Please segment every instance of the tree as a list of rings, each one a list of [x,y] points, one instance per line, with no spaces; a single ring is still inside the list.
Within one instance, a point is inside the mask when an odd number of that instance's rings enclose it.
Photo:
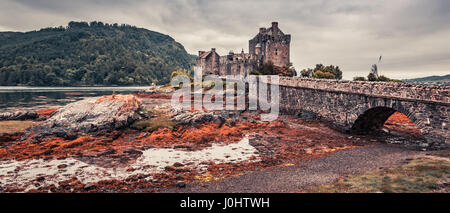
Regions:
[[[263,67],[261,71],[262,74],[265,75],[273,75],[277,74],[275,72],[275,66],[272,61],[267,61],[269,62],[264,63]]]
[[[385,75],[380,75],[382,76],[379,76],[377,80],[380,81],[388,82],[393,80],[389,78],[384,76]]]
[[[365,77],[355,77],[354,76],[353,81],[366,81]]]
[[[314,72],[314,76],[313,76],[314,78],[325,79],[336,79],[336,77],[333,73],[329,72],[326,72],[319,70]]]
[[[338,80],[342,79],[342,72],[339,67],[340,66],[328,65],[330,66],[325,66],[322,64],[316,64],[315,68],[313,69],[309,68],[307,69],[303,69],[300,73],[302,77],[313,78],[334,79]]]
[[[191,76],[189,71],[184,69],[180,69],[178,70],[177,70],[171,73],[170,77],[170,81],[172,81],[173,78],[178,75],[184,75],[188,77],[192,82],[193,80]]]
[[[367,76],[368,81],[377,81],[377,78],[374,73],[370,72],[372,73],[368,73],[370,74]]]
[[[186,52],[183,46],[170,37],[156,32],[134,27],[130,25],[106,24],[94,21],[89,23],[71,21],[67,27],[47,28],[41,30],[24,33],[0,33],[0,85],[15,85],[20,84],[34,86],[68,86],[91,85],[148,85],[154,82],[161,84],[169,83],[171,72],[180,69],[190,69],[195,62],[195,58]],[[4,45],[9,45],[5,49]]]
[[[373,73],[375,77],[379,78],[378,77],[378,68],[377,64],[373,64],[371,68],[371,73]]]
[[[301,73],[301,77],[304,77],[309,78],[313,77],[314,70],[310,68],[306,69],[301,70],[300,75]]]

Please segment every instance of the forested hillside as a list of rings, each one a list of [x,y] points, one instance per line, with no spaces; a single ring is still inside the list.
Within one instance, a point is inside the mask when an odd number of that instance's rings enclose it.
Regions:
[[[107,85],[148,85],[153,82],[161,84],[169,81],[171,72],[177,69],[189,69],[194,62],[194,58],[186,52],[183,46],[167,35],[128,25],[106,24],[99,22],[70,22],[67,27],[49,28],[28,32],[0,32],[0,85],[64,86]]]

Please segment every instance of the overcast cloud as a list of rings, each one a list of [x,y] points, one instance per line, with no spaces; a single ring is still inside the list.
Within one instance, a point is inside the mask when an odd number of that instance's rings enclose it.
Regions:
[[[344,79],[350,79],[357,75],[366,77],[372,64],[376,62],[379,55],[384,55],[380,67],[380,73],[389,77],[401,79],[434,75],[450,74],[450,1],[446,0],[310,0],[306,1],[292,0],[281,1],[265,0],[164,0],[131,0],[127,1],[111,0],[81,0],[75,1],[53,0],[0,0],[0,31],[27,31],[52,26],[66,25],[70,21],[102,21],[108,23],[124,23],[168,34],[184,45],[189,53],[196,54],[198,50],[208,50],[213,46],[222,54],[226,54],[230,50],[239,51],[243,48],[248,52],[248,42],[258,31],[258,27],[269,27],[272,21],[278,21],[282,31],[292,35],[291,48],[291,60],[297,70],[313,66],[317,63],[339,65],[344,72]]]

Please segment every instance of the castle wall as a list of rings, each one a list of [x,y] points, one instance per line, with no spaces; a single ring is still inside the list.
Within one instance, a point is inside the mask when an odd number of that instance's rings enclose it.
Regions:
[[[250,72],[253,67],[251,65],[251,59],[248,59],[249,55],[247,54],[242,55],[240,54],[230,54],[232,55],[222,56],[220,57],[219,74],[219,75],[223,76],[227,75],[242,76],[247,76]]]
[[[203,75],[219,74],[220,60],[220,56],[216,53],[214,47],[211,51],[207,53],[207,56],[203,57],[199,57],[197,60],[197,66],[201,67],[202,71],[203,71]]]
[[[289,57],[289,47],[290,49],[289,44],[284,44],[281,42],[274,42],[269,44],[268,50],[266,54],[265,60],[264,62],[272,61],[275,65],[280,67],[284,66],[290,62]]]

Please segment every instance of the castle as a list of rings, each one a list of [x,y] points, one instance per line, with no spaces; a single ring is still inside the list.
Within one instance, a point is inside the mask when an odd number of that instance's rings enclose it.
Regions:
[[[203,75],[216,75],[223,76],[227,75],[242,76],[244,77],[250,74],[252,70],[260,68],[266,63],[270,61],[276,66],[282,67],[290,63],[290,44],[291,36],[288,34],[284,34],[278,27],[278,22],[272,22],[272,26],[268,29],[264,28],[260,28],[258,34],[253,39],[249,40],[249,53],[244,53],[243,48],[240,53],[235,53],[230,51],[228,55],[220,56],[213,47],[210,51],[199,51],[199,55],[197,59],[197,66],[202,69]]]

